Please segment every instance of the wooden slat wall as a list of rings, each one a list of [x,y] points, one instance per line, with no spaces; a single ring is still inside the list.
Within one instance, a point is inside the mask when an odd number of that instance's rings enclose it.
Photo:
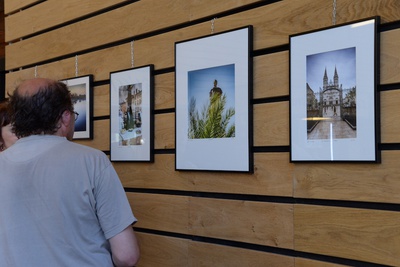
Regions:
[[[361,266],[400,266],[400,176],[399,172],[400,142],[400,0],[337,0],[336,20],[338,24],[380,15],[382,24],[380,58],[381,144],[382,164],[331,163],[305,164],[289,162],[289,35],[332,25],[332,1],[320,0],[288,0],[278,1],[244,0],[215,1],[211,0],[149,0],[133,1],[113,0],[107,1],[71,0],[59,1],[5,0],[6,56],[6,91],[11,93],[20,81],[34,76],[64,79],[75,76],[75,56],[78,56],[78,75],[94,74],[94,139],[76,141],[108,153],[110,136],[109,73],[131,67],[131,41],[134,41],[134,62],[136,67],[151,64],[155,65],[155,163],[118,162],[114,165],[126,190],[132,209],[140,221],[134,226],[141,244],[142,255],[139,266],[255,266],[322,267]],[[213,17],[215,33],[249,25],[254,27],[253,97],[257,102],[252,107],[254,114],[253,128],[254,138],[254,174],[175,171],[175,115],[174,46],[175,42],[210,34]]]
[[[29,6],[31,6],[42,1],[43,0],[16,0],[12,1],[4,1],[4,4],[5,14],[8,14],[20,10]]]

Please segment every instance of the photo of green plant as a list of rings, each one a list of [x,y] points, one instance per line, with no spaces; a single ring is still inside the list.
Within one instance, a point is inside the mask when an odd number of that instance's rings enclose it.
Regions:
[[[234,64],[216,67],[193,71],[188,72],[188,86],[189,120],[188,139],[219,138],[231,138],[235,137],[235,110],[234,103],[235,99],[234,72]]]

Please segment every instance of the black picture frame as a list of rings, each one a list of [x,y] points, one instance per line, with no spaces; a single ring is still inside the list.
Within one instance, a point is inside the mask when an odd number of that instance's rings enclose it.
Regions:
[[[175,43],[175,59],[176,111],[175,115],[176,129],[176,170],[182,170],[240,172],[253,173],[253,156],[250,150],[253,144],[252,129],[252,109],[249,104],[252,97],[252,59],[250,55],[252,48],[252,26],[245,27]],[[216,104],[221,105],[218,112]],[[202,109],[207,110],[204,114]]]
[[[154,162],[154,65],[149,65],[109,73],[110,75],[110,161],[123,161]]]
[[[378,34],[379,16],[366,19],[290,36],[290,162],[380,162],[380,153],[377,148],[380,137],[379,95],[377,91],[379,72],[379,39]]]
[[[71,98],[73,102],[74,107],[74,111],[79,114],[77,119],[75,122],[75,127],[73,139],[93,139],[93,75],[87,75],[76,77],[70,78],[60,81],[66,84],[71,93]]]

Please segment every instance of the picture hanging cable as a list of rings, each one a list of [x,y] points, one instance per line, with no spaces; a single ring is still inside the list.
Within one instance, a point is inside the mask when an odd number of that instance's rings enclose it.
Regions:
[[[134,65],[134,41],[131,41],[130,45],[131,49],[131,66],[133,69]]]
[[[78,55],[76,55],[75,58],[75,77],[78,77]]]
[[[332,24],[335,25],[336,25],[336,0],[333,0],[333,5],[332,20]]]
[[[211,21],[211,34],[213,34],[214,33],[215,23],[216,18],[213,18]]]

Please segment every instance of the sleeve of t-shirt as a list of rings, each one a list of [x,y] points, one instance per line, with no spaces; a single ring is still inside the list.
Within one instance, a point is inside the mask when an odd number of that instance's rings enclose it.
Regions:
[[[115,170],[109,161],[108,161],[105,168],[100,172],[96,178],[94,190],[94,194],[96,202],[96,210],[99,222],[106,238],[109,239],[122,231],[127,227],[137,221],[133,214],[124,189]]]

